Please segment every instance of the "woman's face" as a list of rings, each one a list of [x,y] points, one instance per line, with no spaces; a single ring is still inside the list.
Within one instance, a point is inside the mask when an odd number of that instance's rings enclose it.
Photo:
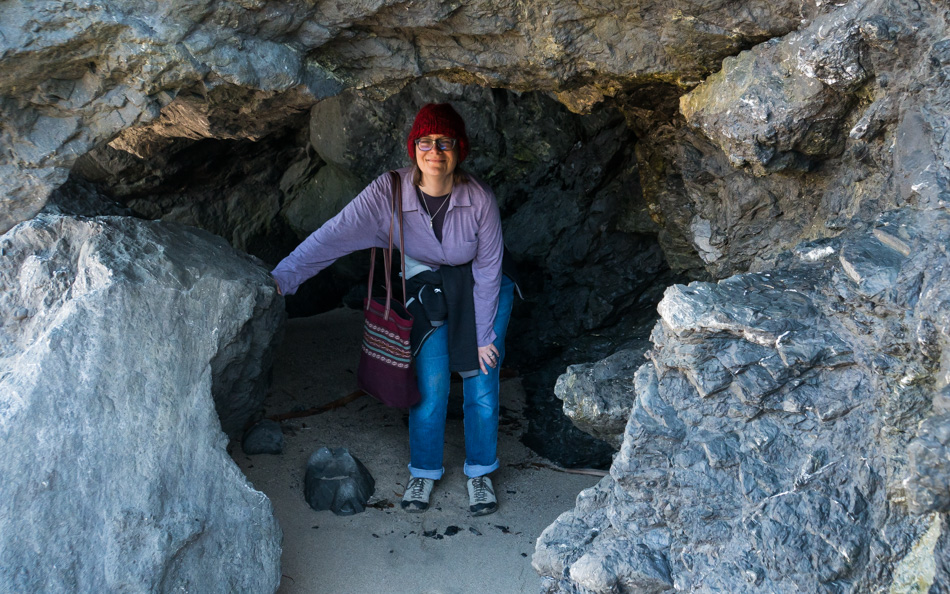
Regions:
[[[418,166],[424,177],[440,177],[452,174],[458,163],[458,142],[455,147],[448,151],[442,151],[436,146],[428,151],[423,151],[416,146],[415,153],[417,166]],[[439,134],[428,135],[422,138],[434,140],[446,137]]]

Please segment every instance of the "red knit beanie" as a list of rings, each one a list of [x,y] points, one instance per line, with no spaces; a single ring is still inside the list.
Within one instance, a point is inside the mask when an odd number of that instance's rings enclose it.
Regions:
[[[459,162],[463,162],[469,151],[469,143],[465,128],[465,122],[449,103],[436,104],[430,103],[423,106],[416,116],[408,138],[407,147],[410,158],[415,162],[415,140],[422,137],[435,134],[456,138],[459,151]]]

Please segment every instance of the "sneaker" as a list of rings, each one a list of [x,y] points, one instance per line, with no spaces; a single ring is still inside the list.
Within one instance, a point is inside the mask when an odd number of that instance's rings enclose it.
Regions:
[[[406,489],[400,506],[409,513],[419,513],[423,512],[428,508],[430,495],[435,481],[432,479],[417,477],[411,477]]]
[[[470,511],[475,516],[479,516],[491,514],[497,511],[498,507],[491,480],[486,476],[471,478],[467,481],[467,485],[470,502]]]

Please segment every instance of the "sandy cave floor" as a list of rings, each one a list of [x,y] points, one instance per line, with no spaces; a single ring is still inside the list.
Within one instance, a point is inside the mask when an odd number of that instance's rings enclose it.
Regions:
[[[530,563],[537,537],[557,516],[573,507],[576,494],[597,482],[596,476],[563,473],[544,466],[550,463],[525,447],[519,440],[523,427],[524,394],[518,378],[502,380],[499,443],[500,469],[492,474],[500,507],[496,514],[476,518],[470,515],[462,466],[464,454],[460,401],[461,384],[454,384],[447,428],[445,458],[446,474],[433,491],[430,510],[421,514],[407,514],[398,506],[408,477],[408,417],[406,411],[387,408],[367,396],[323,414],[284,421],[285,447],[282,455],[245,455],[238,439],[229,445],[232,456],[253,485],[270,497],[283,532],[282,579],[278,593],[345,594],[384,593],[399,594],[538,593],[540,580]],[[359,310],[340,309],[317,316],[290,320],[275,362],[273,387],[265,405],[267,416],[323,405],[354,392],[362,316]],[[312,452],[322,447],[345,447],[365,464],[376,480],[376,490],[365,512],[347,517],[311,510],[304,498],[303,487],[306,462]]]

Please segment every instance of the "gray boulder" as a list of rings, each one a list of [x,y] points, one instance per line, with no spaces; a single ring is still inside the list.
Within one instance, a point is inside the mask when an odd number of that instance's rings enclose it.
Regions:
[[[0,578],[6,592],[108,592],[112,591],[273,592],[278,584],[281,534],[268,499],[249,485],[227,453],[225,427],[240,427],[260,406],[271,344],[284,313],[266,272],[211,234],[167,223],[150,223],[126,217],[75,217],[43,213],[0,236],[0,439],[5,447],[0,466]]]

